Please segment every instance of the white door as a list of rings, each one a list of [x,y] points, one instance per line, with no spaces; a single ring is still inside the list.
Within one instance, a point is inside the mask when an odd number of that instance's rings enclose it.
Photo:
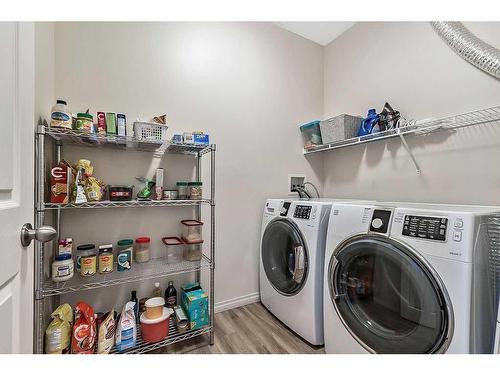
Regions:
[[[0,353],[31,353],[33,349],[33,245],[23,248],[20,241],[20,230],[24,223],[33,223],[34,213],[34,60],[34,23],[0,22],[0,147]]]

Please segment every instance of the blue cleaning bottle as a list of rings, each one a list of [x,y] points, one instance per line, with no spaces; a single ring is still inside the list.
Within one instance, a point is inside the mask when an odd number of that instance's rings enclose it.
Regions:
[[[374,131],[379,120],[379,117],[375,109],[369,109],[367,116],[362,122],[359,129],[358,134],[358,136],[363,136],[368,135],[373,133]]]

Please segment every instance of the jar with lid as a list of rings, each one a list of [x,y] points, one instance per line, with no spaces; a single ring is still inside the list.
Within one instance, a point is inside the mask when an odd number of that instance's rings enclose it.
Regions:
[[[201,200],[202,198],[202,182],[188,182],[189,199],[194,200]]]
[[[188,182],[187,182],[180,181],[176,183],[178,194],[178,199],[182,200],[189,199]]]
[[[183,228],[182,229],[182,236],[183,240],[190,242],[191,241],[198,241],[203,239],[202,236],[202,232],[203,222],[202,222],[198,220],[182,220],[181,223]]]
[[[72,129],[72,121],[73,121],[71,113],[67,109],[67,105],[66,101],[58,99],[56,103],[51,110],[51,116],[50,127],[60,127],[65,128]]]
[[[119,241],[118,240],[117,268],[118,271],[125,271],[131,269],[132,264],[133,246],[133,239],[124,239]]]
[[[77,247],[76,262],[76,272],[83,276],[90,276],[96,274],[96,269],[97,257],[94,244],[84,244]],[[82,261],[85,260],[85,269],[86,270],[82,271]]]
[[[135,261],[139,263],[149,262],[150,258],[150,238],[148,237],[140,237],[135,239]]]
[[[188,261],[200,261],[202,258],[202,246],[204,241],[202,240],[198,240],[196,241],[184,241],[185,246],[184,249],[184,259]]]
[[[79,130],[85,133],[87,133],[91,134],[95,133],[95,130],[93,122],[93,117],[91,114],[85,113],[78,113],[75,125],[75,130]]]
[[[99,250],[98,265],[99,273],[104,274],[113,272],[113,248],[112,244],[107,244],[109,245],[103,245],[99,246]]]
[[[184,242],[180,238],[176,237],[163,237],[162,240],[166,248],[166,260],[168,264],[172,264],[180,262],[182,260],[184,248]]]
[[[61,254],[56,256],[54,261],[52,264],[52,280],[55,282],[60,282],[68,280],[72,278],[74,274],[74,264],[70,254]]]

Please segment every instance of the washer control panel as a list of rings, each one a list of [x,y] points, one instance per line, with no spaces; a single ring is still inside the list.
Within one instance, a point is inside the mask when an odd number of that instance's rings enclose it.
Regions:
[[[293,217],[296,218],[304,219],[308,220],[310,217],[312,206],[302,205],[297,205],[295,208],[294,214]]]
[[[446,218],[422,216],[406,215],[404,219],[402,235],[412,237],[425,239],[446,242],[446,234],[448,223],[448,219]]]

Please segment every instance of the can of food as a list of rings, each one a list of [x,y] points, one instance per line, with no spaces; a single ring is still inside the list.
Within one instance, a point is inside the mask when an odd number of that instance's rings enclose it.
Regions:
[[[99,250],[98,265],[99,273],[103,274],[105,273],[109,273],[113,272],[113,248],[111,244],[107,245],[103,245],[99,246]]]
[[[166,200],[176,200],[178,197],[178,191],[176,190],[163,190],[163,199]]]
[[[117,270],[121,272],[121,271],[125,271],[131,269],[132,262],[133,244],[133,240],[129,239],[126,239],[118,241],[118,247],[119,251],[117,257]]]

